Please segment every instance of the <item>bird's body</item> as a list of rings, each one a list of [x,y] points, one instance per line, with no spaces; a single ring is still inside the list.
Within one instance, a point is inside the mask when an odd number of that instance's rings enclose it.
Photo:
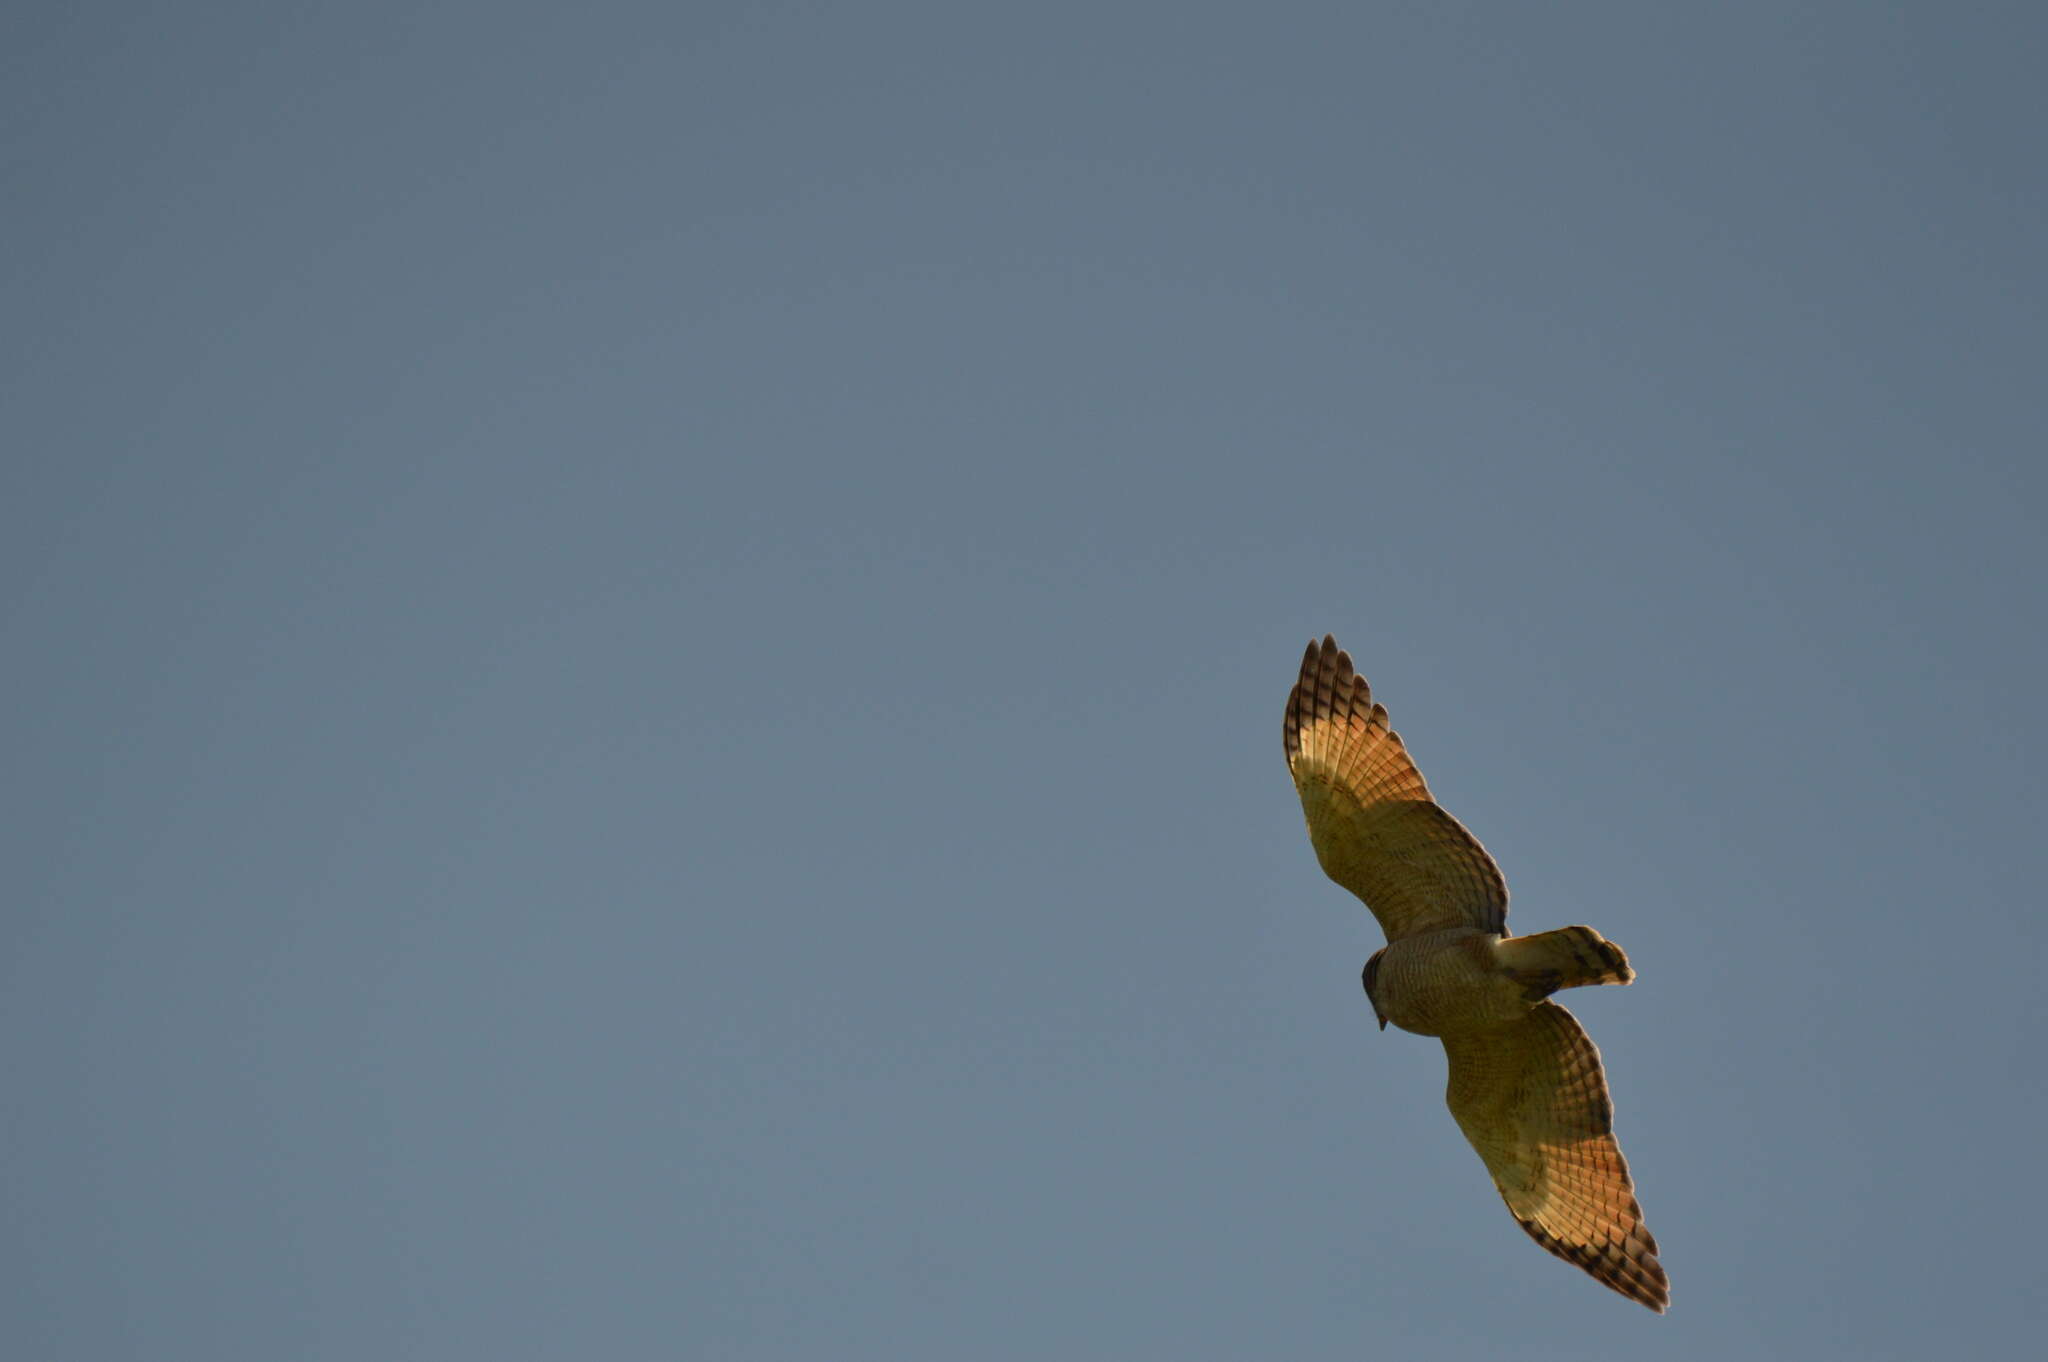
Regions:
[[[1506,930],[1507,891],[1499,870],[1475,837],[1438,805],[1349,657],[1329,637],[1309,647],[1286,714],[1285,747],[1316,852],[1327,875],[1365,901],[1384,928],[1388,943],[1364,967],[1364,986],[1380,1023],[1442,1039],[1449,1063],[1448,1105],[1518,1222],[1538,1243],[1623,1294],[1660,1313],[1669,1302],[1668,1280],[1635,1198],[1627,1165],[1612,1134],[1612,1110],[1598,1051],[1570,1013],[1547,998],[1561,988],[1632,981],[1634,973],[1621,951],[1589,927],[1573,926],[1517,938]]]
[[[1523,988],[1503,971],[1494,954],[1500,936],[1471,928],[1452,928],[1394,941],[1379,954],[1370,995],[1389,1024],[1420,1035],[1438,1037],[1479,1026],[1498,1025],[1523,1020],[1531,1007]]]

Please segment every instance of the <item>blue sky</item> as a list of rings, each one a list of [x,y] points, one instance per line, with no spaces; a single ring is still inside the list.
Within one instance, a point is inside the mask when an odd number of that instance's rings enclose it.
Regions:
[[[2022,5],[941,5],[32,7],[0,48],[8,249],[0,324],[0,584],[7,763],[0,1053],[11,1076],[0,1337],[18,1357],[177,1359],[1578,1357],[1592,1333],[1638,1358],[2016,1356],[2048,1312],[2038,1255],[2042,983],[2044,335],[2043,19]],[[1329,630],[1354,653],[1439,795],[1505,867],[1519,931],[1588,922],[1629,950],[1639,982],[1569,998],[1607,1057],[1620,1135],[1673,1279],[1673,1312],[1657,1319],[1539,1252],[1513,1225],[1443,1107],[1440,1046],[1375,1027],[1357,978],[1378,931],[1316,868],[1280,754],[1280,713],[1303,643]]]

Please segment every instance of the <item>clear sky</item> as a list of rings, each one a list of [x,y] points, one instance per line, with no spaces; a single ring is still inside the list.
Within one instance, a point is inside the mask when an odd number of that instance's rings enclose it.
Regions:
[[[2023,4],[266,4],[29,6],[0,43],[4,184],[0,511],[5,716],[0,1353],[40,1362],[424,1359],[1552,1359],[1911,1359],[2026,1355],[2043,1321],[2043,815],[2048,19]],[[1329,630],[1355,654],[1441,797],[1503,863],[1520,931],[1589,922],[1630,951],[1639,982],[1568,997],[1606,1054],[1622,1138],[1675,1287],[1658,1319],[1542,1253],[1515,1228],[1444,1107],[1441,1047],[1375,1026],[1357,977],[1378,930],[1316,867],[1280,751],[1281,710],[1304,643]]]

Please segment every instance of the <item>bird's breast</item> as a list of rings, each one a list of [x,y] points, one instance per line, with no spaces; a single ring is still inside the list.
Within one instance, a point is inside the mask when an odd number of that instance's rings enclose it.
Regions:
[[[1492,954],[1495,935],[1475,928],[1457,928],[1408,938],[1391,944],[1383,955],[1375,981],[1381,1009],[1391,1024],[1420,1035],[1440,1036],[1448,1032],[1518,1020],[1526,1014],[1530,1006],[1521,989],[1501,972]]]

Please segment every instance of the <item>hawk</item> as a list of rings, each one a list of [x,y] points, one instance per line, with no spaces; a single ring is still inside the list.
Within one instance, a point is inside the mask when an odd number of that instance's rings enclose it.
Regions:
[[[1437,803],[1350,657],[1329,637],[1309,645],[1286,709],[1283,744],[1318,859],[1330,878],[1362,899],[1383,928],[1388,944],[1367,961],[1361,978],[1379,1024],[1441,1039],[1448,1057],[1447,1105],[1517,1221],[1541,1247],[1660,1314],[1668,1305],[1669,1285],[1612,1129],[1612,1107],[1598,1050],[1573,1015],[1547,997],[1563,987],[1629,983],[1635,976],[1623,952],[1591,928],[1579,925],[1517,938],[1506,930],[1507,891],[1500,870],[1475,837]]]

